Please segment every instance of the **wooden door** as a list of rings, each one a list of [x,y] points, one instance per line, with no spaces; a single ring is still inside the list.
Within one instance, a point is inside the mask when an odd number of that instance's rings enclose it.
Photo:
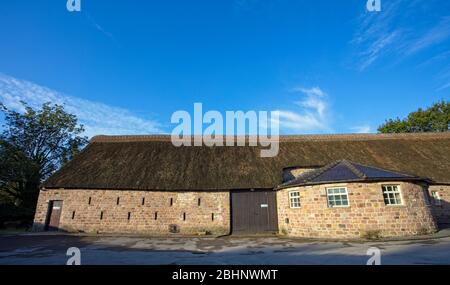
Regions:
[[[271,233],[277,232],[278,228],[276,202],[276,192],[272,191],[236,191],[231,193],[232,223],[232,234],[248,234]]]
[[[59,229],[59,225],[61,216],[62,208],[62,201],[50,201],[49,204],[48,215],[46,225],[46,227],[45,227],[47,231],[58,231]]]

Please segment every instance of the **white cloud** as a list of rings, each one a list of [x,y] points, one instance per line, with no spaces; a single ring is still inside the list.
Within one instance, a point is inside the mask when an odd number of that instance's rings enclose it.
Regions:
[[[448,83],[447,83],[443,85],[436,89],[436,91],[442,91],[446,89],[450,88],[450,82]]]
[[[448,3],[441,4],[431,1],[407,0],[400,0],[396,1],[385,1],[381,12],[375,13],[364,12],[358,19],[358,28],[351,43],[356,49],[356,65],[361,71],[366,69],[381,58],[389,56],[396,61],[403,59],[431,47],[437,46],[450,38],[450,17],[445,15],[442,11],[450,7]],[[427,15],[427,21],[414,20],[425,15]],[[442,6],[441,11],[435,9]]]
[[[360,52],[361,61],[359,67],[360,70],[364,70],[377,60],[382,55],[386,48],[393,44],[400,36],[400,31],[395,31],[388,34],[381,35],[378,39],[371,43],[367,50]]]
[[[23,101],[33,107],[40,107],[43,103],[48,102],[55,104],[65,105],[65,109],[70,113],[75,114],[78,118],[80,123],[84,125],[86,130],[85,134],[89,137],[101,134],[107,135],[140,134],[144,134],[161,133],[160,125],[156,120],[140,118],[134,115],[127,109],[111,106],[101,103],[66,95],[45,87],[40,86],[31,82],[14,78],[0,73],[0,101],[9,108],[18,111],[24,111],[23,107],[19,101]]]
[[[279,113],[279,119],[280,129],[299,132],[320,132],[329,131],[328,120],[328,111],[327,94],[318,87],[308,88],[299,87],[291,90],[294,92],[301,93],[305,96],[301,100],[293,103],[295,105],[301,108],[301,110],[277,110]]]
[[[86,13],[84,12],[85,17],[94,28],[101,33],[112,40],[117,46],[119,44],[113,34],[105,30],[101,25],[97,23],[93,17],[88,13]]]
[[[318,87],[307,88],[301,87],[296,87],[290,90],[293,92],[301,92],[309,96],[325,97],[327,95]]]
[[[350,128],[353,133],[371,133],[371,127],[368,125],[360,125],[362,126],[357,126]]]
[[[450,37],[450,17],[445,17],[432,28],[411,42],[410,48],[406,51],[407,55],[410,55],[420,51],[431,46],[438,44],[444,41]]]

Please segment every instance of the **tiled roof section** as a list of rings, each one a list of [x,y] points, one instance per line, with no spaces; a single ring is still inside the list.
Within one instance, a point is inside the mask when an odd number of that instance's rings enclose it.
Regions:
[[[415,177],[410,175],[397,172],[390,171],[374,167],[367,166],[355,163],[350,164],[356,169],[361,172],[368,178],[408,178]]]
[[[399,181],[408,180],[425,180],[427,179],[415,176],[398,172],[391,171],[375,167],[364,165],[346,160],[340,160],[318,169],[305,173],[294,179],[279,186],[278,188],[282,188],[305,185],[313,185],[329,183],[357,181],[380,181],[401,180]]]

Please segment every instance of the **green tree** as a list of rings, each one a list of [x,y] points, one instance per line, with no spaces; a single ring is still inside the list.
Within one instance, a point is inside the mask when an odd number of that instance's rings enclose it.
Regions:
[[[411,113],[404,119],[397,118],[388,120],[377,129],[381,133],[407,133],[430,132],[445,132],[449,131],[450,119],[450,102],[441,101],[432,105],[432,106],[425,110],[420,108],[416,111]]]
[[[36,110],[24,103],[25,113],[20,113],[9,109],[0,103],[0,110],[4,115],[4,122],[0,139],[0,199],[9,206],[13,205],[27,213],[31,218],[34,211],[39,191],[39,185],[53,173],[77,154],[87,142],[87,138],[80,136],[84,131],[83,125],[78,125],[76,116],[66,112],[63,106],[44,103],[41,108]]]

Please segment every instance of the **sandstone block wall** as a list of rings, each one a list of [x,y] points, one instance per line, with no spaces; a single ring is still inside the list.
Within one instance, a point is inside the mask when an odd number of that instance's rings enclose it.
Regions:
[[[420,185],[401,182],[391,182],[389,183],[351,183],[298,187],[280,190],[277,194],[280,233],[291,236],[319,238],[357,238],[375,234],[385,237],[404,236],[431,233],[437,230],[435,220],[431,213],[431,206],[428,202],[425,189]],[[326,187],[342,186],[347,187],[349,203],[349,207],[341,208],[342,207],[329,208],[327,202]],[[400,186],[403,201],[403,205],[395,206],[385,205],[382,190],[382,184],[395,184]],[[289,201],[289,192],[295,190],[300,191],[301,208],[290,208]]]
[[[230,230],[230,211],[229,192],[202,192],[134,191],[92,190],[41,190],[37,206],[34,223],[34,230],[44,230],[50,200],[61,200],[63,203],[59,229],[71,232],[117,233],[137,233],[153,235],[169,235],[169,225],[177,225],[179,233],[188,235],[203,232],[208,232],[215,235],[228,234]]]
[[[436,218],[436,219],[439,224],[450,224],[450,185],[433,185],[429,186],[429,192],[431,197],[434,190],[438,193],[441,199],[439,206],[433,198],[431,198],[432,200],[432,205],[433,203],[432,209],[433,213]]]
[[[428,200],[423,187],[417,184],[401,182],[393,182],[387,184],[395,184],[400,186],[403,204],[399,206],[387,206],[384,202],[381,186],[386,183],[355,183],[333,184],[284,189],[277,192],[278,221],[280,234],[299,237],[326,238],[356,238],[377,232],[383,237],[417,235],[436,231],[436,221],[440,223],[450,223],[450,186],[442,185],[429,186],[429,192],[438,191],[442,205],[434,205],[433,199]],[[34,230],[43,230],[47,217],[49,201],[54,200],[63,201],[60,228],[65,231],[76,232],[109,233],[123,233],[157,235],[169,235],[169,225],[177,225],[180,234],[190,235],[207,232],[216,235],[229,234],[231,226],[229,191],[209,192],[129,191],[98,190],[41,190],[35,216]],[[347,186],[350,207],[342,208],[328,208],[326,187]],[[301,208],[289,208],[289,191],[300,191]]]

